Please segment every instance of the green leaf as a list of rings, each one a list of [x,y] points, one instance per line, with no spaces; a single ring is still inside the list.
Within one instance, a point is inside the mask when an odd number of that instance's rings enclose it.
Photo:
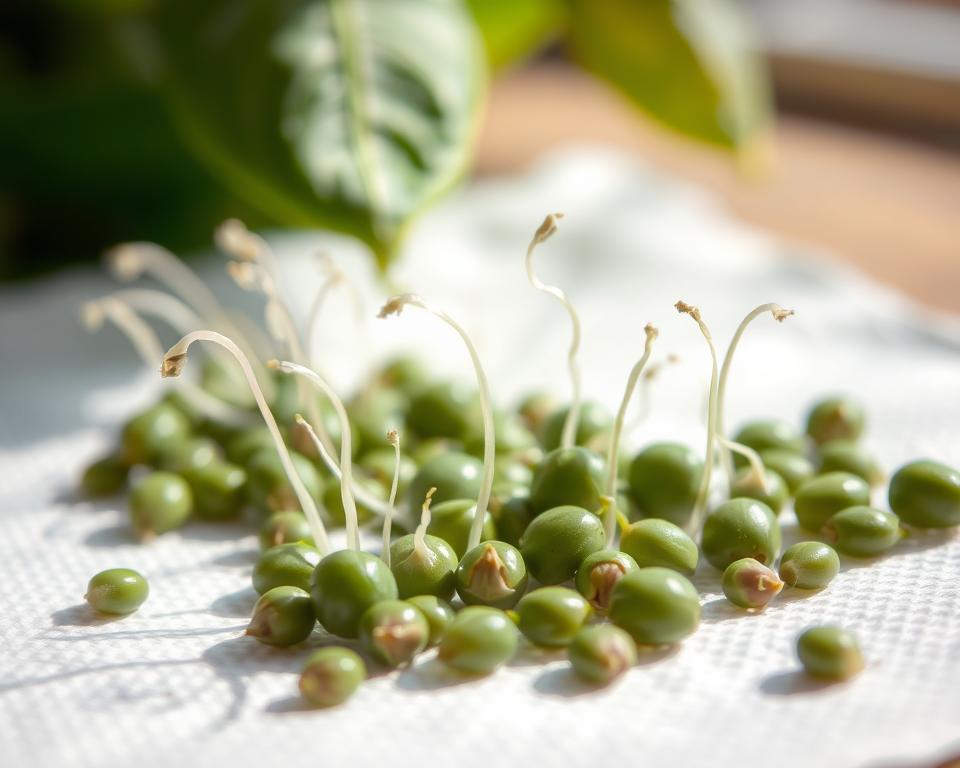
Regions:
[[[371,246],[381,265],[388,263],[410,218],[452,184],[465,169],[484,87],[482,54],[475,27],[459,0],[166,0],[157,15],[166,87],[189,139],[238,194],[284,225],[321,226],[356,236]]]
[[[590,70],[609,81],[656,120],[685,135],[719,146],[743,149],[765,134],[770,120],[770,99],[766,73],[758,54],[747,22],[731,0],[571,0],[570,40],[575,56]]]
[[[566,6],[564,0],[467,0],[483,38],[489,64],[494,71],[503,69],[531,55],[559,33],[566,18]]]

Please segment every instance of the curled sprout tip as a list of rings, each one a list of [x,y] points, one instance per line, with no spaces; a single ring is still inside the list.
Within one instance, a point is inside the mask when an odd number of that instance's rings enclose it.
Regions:
[[[564,218],[564,213],[556,212],[547,215],[542,223],[535,232],[533,239],[534,243],[542,243],[548,239],[557,231],[557,220]]]
[[[701,321],[700,309],[679,299],[674,305],[678,312],[682,314],[687,314],[694,318],[697,322]]]
[[[228,219],[219,225],[214,232],[214,240],[218,248],[243,262],[255,262],[260,256],[261,248],[257,239],[249,230],[244,223],[237,219]]]
[[[648,323],[644,328],[645,336],[646,334],[647,339],[652,340],[656,339],[659,335],[659,330],[652,324]]]
[[[392,296],[383,305],[379,311],[377,317],[381,319],[386,318],[392,315],[400,315],[403,309],[407,304],[416,303],[422,301],[416,294],[408,293]]]
[[[172,378],[180,376],[187,361],[187,353],[170,355],[166,356],[162,360],[160,372],[162,378]]]
[[[784,309],[781,308],[777,309],[773,309],[772,314],[775,320],[781,323],[789,317],[795,314],[794,310],[788,309]]]
[[[141,255],[142,246],[136,243],[121,243],[107,250],[104,254],[104,261],[109,272],[116,278],[122,281],[129,282],[140,277],[144,270],[144,261]]]
[[[386,437],[387,441],[390,445],[395,446],[399,445],[399,434],[398,430],[392,429],[387,432]]]

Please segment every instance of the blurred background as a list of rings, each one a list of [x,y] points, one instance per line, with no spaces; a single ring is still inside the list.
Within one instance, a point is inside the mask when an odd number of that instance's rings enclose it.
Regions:
[[[799,242],[814,244],[939,309],[960,309],[960,1],[938,0],[288,0],[5,0],[0,9],[0,280],[18,280],[99,256],[105,247],[122,240],[153,240],[185,252],[207,247],[215,224],[236,215],[255,227],[331,228],[363,241],[383,268],[395,259],[418,214],[467,176],[519,172],[545,151],[571,143],[610,144],[716,192],[740,218]]]

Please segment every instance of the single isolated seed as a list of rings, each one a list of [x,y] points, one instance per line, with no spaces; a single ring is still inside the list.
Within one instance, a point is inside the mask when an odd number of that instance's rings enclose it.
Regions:
[[[807,419],[806,432],[817,444],[824,444],[834,440],[857,440],[863,431],[865,420],[865,413],[862,405],[853,399],[845,397],[832,397],[816,403],[809,412]]]
[[[262,552],[252,572],[252,583],[255,590],[261,595],[275,587],[282,586],[292,586],[309,591],[314,570],[321,559],[319,551],[311,544],[300,542],[277,545]]]
[[[316,623],[316,619],[310,595],[306,590],[296,587],[280,586],[269,590],[260,597],[254,607],[251,619],[245,633],[266,644],[283,647],[291,646],[308,639]]]
[[[132,525],[141,538],[148,539],[181,527],[187,520],[193,510],[193,496],[189,485],[181,476],[167,472],[153,472],[139,483],[133,490],[130,497],[129,508]]]
[[[486,541],[465,554],[456,569],[456,586],[458,595],[468,605],[486,605],[503,609],[512,608],[523,595],[526,588],[528,577],[524,559],[516,548],[504,542],[496,541]]]
[[[775,515],[767,505],[752,499],[733,499],[720,505],[707,517],[703,527],[701,550],[704,556],[716,569],[723,571],[733,562],[742,558],[752,557],[762,564],[772,564],[780,552],[781,542],[781,531]]]
[[[454,619],[455,613],[449,604],[443,600],[433,595],[418,595],[405,600],[422,612],[427,622],[430,632],[427,647],[434,647],[442,640]]]
[[[353,550],[340,550],[324,557],[317,565],[312,580],[311,592],[318,621],[329,633],[346,638],[358,637],[360,619],[367,609],[379,602],[398,599],[398,591],[396,581],[390,570],[381,559],[369,553]]]
[[[539,588],[528,593],[518,603],[516,609],[517,626],[526,638],[535,645],[546,647],[562,647],[568,645],[590,617],[592,610],[586,599],[577,592],[569,588],[552,586]]]
[[[398,600],[386,600],[374,604],[364,612],[359,624],[359,637],[362,647],[379,662],[392,668],[407,664],[420,652],[425,649],[430,638],[430,627],[424,614],[412,604]]]
[[[361,657],[355,652],[349,649],[340,647],[327,647],[314,652],[306,661],[299,680],[299,688],[304,698],[313,705],[324,707],[338,705],[354,694],[366,677],[366,667]]]
[[[731,603],[745,609],[762,610],[783,588],[784,584],[774,571],[752,558],[743,558],[732,563],[725,569],[722,579],[722,588],[725,595]]]
[[[583,628],[573,639],[568,648],[568,655],[573,669],[576,674],[589,682],[599,685],[607,685],[627,671],[637,662],[637,649],[633,639],[625,630],[610,624],[601,624]]]
[[[135,570],[122,568],[115,568],[99,572],[89,581],[85,598],[92,608],[101,613],[115,615],[125,615],[136,611],[147,599],[149,592],[149,586],[145,577]]]
[[[686,575],[692,574],[696,569],[699,557],[699,551],[696,544],[683,529],[671,522],[660,519],[646,519],[631,524],[621,534],[620,548],[634,560],[639,567],[648,567],[653,566],[670,568]]]
[[[806,672],[813,677],[834,680],[845,680],[859,673],[864,668],[864,660],[856,638],[848,631],[836,626],[815,626],[806,630],[798,637],[796,648],[798,657]]]
[[[605,547],[605,534],[603,525],[596,515],[583,508],[575,506],[560,506],[543,512],[532,521],[522,538],[520,550],[530,574],[542,584],[549,585],[558,584],[573,578],[587,556]]]
[[[845,472],[832,472],[815,477],[803,485],[798,491],[795,498],[795,513],[801,526],[811,531],[819,532],[835,513],[852,506],[864,506],[870,504],[870,487],[861,477]]]
[[[485,606],[468,606],[457,614],[438,648],[438,658],[448,666],[462,673],[474,675],[489,674],[512,658],[518,645],[518,630],[507,614],[498,609]]]
[[[946,528],[960,525],[960,470],[932,460],[919,460],[904,465],[891,478],[888,497],[890,507],[903,523],[919,528]]]
[[[672,570],[658,567],[638,568],[618,581],[613,593],[609,610],[609,617],[612,623],[627,631],[639,645],[664,645],[677,643],[696,630],[699,624],[701,611],[698,593],[692,583],[684,576]]]
[[[100,498],[110,496],[120,492],[126,484],[129,471],[129,467],[114,456],[108,456],[95,461],[86,468],[81,478],[81,488],[85,495],[91,498]]]
[[[840,562],[837,553],[830,545],[815,541],[804,541],[791,545],[783,554],[779,568],[779,576],[787,586],[808,590],[819,590],[827,586],[839,573]]]
[[[830,518],[824,529],[825,534],[832,539],[837,550],[843,554],[866,558],[879,556],[890,550],[902,537],[898,516],[894,513],[866,506],[857,506],[842,510]]]
[[[580,594],[587,599],[596,612],[606,614],[615,584],[626,574],[637,569],[637,563],[629,554],[613,549],[604,549],[593,553],[584,559],[575,576],[575,584]]]

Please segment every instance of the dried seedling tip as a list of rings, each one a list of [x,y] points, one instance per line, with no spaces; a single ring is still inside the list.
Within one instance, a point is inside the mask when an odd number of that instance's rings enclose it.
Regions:
[[[564,218],[564,214],[559,212],[548,214],[540,226],[539,226],[534,235],[534,242],[541,243],[545,241],[555,233],[557,229],[557,220]]]
[[[241,261],[248,262],[256,262],[261,256],[261,242],[249,230],[244,223],[237,219],[227,219],[216,228],[214,234],[214,241],[218,248]]]

